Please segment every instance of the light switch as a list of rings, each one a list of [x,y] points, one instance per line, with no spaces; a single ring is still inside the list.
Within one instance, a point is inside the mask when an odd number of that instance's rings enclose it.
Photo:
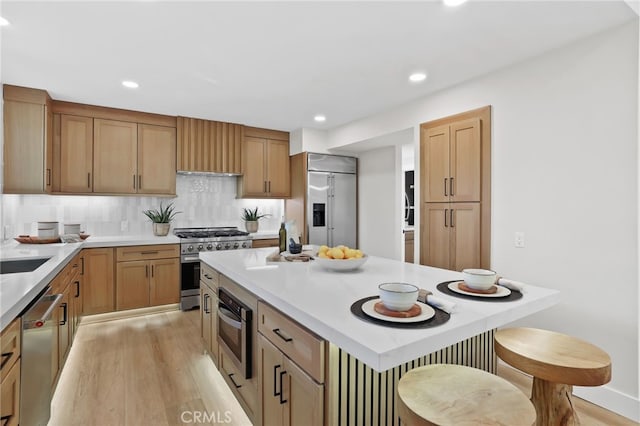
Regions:
[[[524,248],[525,246],[525,237],[524,232],[515,232],[515,237],[514,241],[516,249],[517,248]]]

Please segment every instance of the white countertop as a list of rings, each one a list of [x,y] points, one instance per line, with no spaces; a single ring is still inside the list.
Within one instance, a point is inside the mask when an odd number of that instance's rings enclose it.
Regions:
[[[254,240],[259,239],[278,239],[279,237],[279,232],[278,230],[275,230],[271,231],[260,231],[253,233],[249,235],[252,236]]]
[[[17,259],[32,259],[50,257],[48,261],[32,272],[7,274],[0,275],[0,330],[4,329],[50,282],[82,248],[90,248],[161,244],[176,244],[180,242],[179,238],[173,235],[158,237],[151,235],[123,235],[119,236],[91,236],[80,243],[34,244],[21,244],[15,241],[6,242],[0,245],[0,260]]]
[[[490,302],[456,298],[440,293],[436,288],[437,283],[462,278],[460,273],[371,256],[361,270],[349,272],[333,272],[325,270],[312,262],[266,263],[266,257],[273,252],[272,248],[200,253],[201,260],[236,282],[261,299],[285,313],[315,333],[351,354],[377,371],[383,371],[468,338],[547,308],[559,301],[559,291],[533,286],[527,286],[527,291],[520,300],[508,302]],[[433,328],[423,329],[402,329],[385,327],[361,320],[350,312],[350,304],[364,297],[376,295],[378,284],[390,281],[409,282],[431,291],[440,298],[456,303],[456,310],[447,323]]]

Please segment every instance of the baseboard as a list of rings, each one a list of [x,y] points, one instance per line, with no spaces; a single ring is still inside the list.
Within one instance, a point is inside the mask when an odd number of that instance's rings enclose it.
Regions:
[[[82,317],[80,323],[82,325],[102,322],[128,318],[153,314],[180,310],[180,303],[172,304],[149,307],[128,310],[109,312],[107,313],[90,315]]]
[[[578,397],[632,420],[636,422],[640,422],[640,399],[630,396],[605,385],[597,387],[586,387],[574,386],[573,393]]]

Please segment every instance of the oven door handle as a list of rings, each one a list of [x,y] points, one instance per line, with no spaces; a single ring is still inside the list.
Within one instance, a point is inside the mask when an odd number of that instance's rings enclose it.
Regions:
[[[199,256],[183,256],[182,261],[185,262],[194,262],[199,261]]]
[[[218,317],[223,321],[234,328],[241,329],[242,325],[241,321],[235,319],[236,315],[231,311],[223,307],[218,306]]]

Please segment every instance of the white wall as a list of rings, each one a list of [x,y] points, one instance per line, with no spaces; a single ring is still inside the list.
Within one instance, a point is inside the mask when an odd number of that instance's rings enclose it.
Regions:
[[[618,28],[406,105],[389,112],[366,118],[330,132],[328,147],[337,148],[414,126],[420,123],[487,105],[492,105],[492,226],[491,267],[502,275],[534,284],[560,290],[563,299],[557,306],[522,320],[517,324],[552,329],[582,338],[604,348],[612,356],[613,380],[604,387],[576,389],[576,393],[623,415],[639,420],[638,381],[638,25],[636,21]],[[516,250],[513,243],[515,231],[525,232],[526,248]],[[393,213],[385,219],[394,222]]]
[[[149,220],[142,214],[143,210],[159,207],[159,203],[174,202],[177,211],[181,211],[172,224],[173,227],[213,226],[237,226],[244,231],[244,225],[240,218],[243,207],[252,208],[259,207],[259,211],[270,215],[270,217],[261,219],[259,231],[270,231],[277,232],[283,212],[283,200],[236,199],[236,177],[184,175],[178,175],[176,185],[177,198],[140,197],[130,196],[94,196],[2,195],[2,224],[10,227],[8,238],[23,234],[37,235],[37,221],[57,221],[61,223],[80,223],[86,232],[93,235],[117,235],[121,234],[138,235],[152,234],[152,230]]]
[[[400,240],[395,236],[399,229],[400,213],[400,204],[398,192],[400,185],[395,172],[396,164],[396,149],[392,147],[386,147],[362,153],[359,157],[358,184],[358,224],[359,248],[367,254],[400,260],[402,254]]]

